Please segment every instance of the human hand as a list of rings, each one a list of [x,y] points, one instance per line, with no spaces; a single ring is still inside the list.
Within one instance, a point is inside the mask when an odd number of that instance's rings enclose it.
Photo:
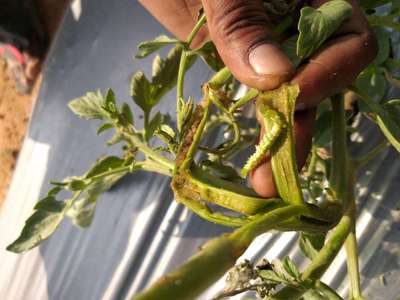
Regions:
[[[156,0],[139,0],[165,27],[180,39],[185,40],[196,23],[199,9],[203,6],[207,19],[207,26],[201,30],[192,44],[194,48],[200,45],[206,40],[211,38],[225,64],[239,81],[249,86],[262,90],[268,90],[278,87],[281,83],[289,81],[300,86],[300,94],[297,100],[297,109],[294,129],[295,133],[297,162],[299,167],[303,166],[306,160],[310,149],[314,126],[316,106],[324,99],[342,90],[354,81],[357,76],[376,56],[377,48],[376,40],[370,30],[366,18],[355,0],[348,1],[353,7],[353,13],[352,18],[342,24],[333,37],[328,40],[318,52],[309,58],[307,62],[295,70],[291,62],[280,49],[279,44],[272,40],[272,29],[261,0],[183,0],[166,1]],[[267,156],[263,163],[258,166],[251,175],[251,185],[260,196],[269,197],[276,195],[270,162]],[[309,2],[309,6],[318,7],[328,0],[314,0]]]

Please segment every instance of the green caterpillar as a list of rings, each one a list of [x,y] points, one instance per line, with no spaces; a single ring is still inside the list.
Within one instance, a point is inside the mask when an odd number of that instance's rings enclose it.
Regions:
[[[286,127],[286,124],[284,120],[277,111],[273,109],[265,103],[262,103],[262,100],[258,99],[257,101],[258,111],[262,120],[264,126],[265,132],[260,142],[256,147],[256,151],[251,155],[242,169],[242,174],[245,178],[248,173],[256,167],[261,161],[276,140],[280,136],[282,129]]]

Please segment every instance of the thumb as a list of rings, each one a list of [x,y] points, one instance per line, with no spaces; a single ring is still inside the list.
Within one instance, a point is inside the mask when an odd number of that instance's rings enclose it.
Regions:
[[[263,6],[262,0],[203,0],[203,5],[207,19],[207,23],[211,38],[215,44],[220,55],[226,66],[231,70],[233,74],[238,80],[247,85],[260,90],[269,90],[277,87],[282,83],[289,80],[294,72],[294,67],[291,62],[276,43],[272,40],[272,31],[268,26],[268,17]]]

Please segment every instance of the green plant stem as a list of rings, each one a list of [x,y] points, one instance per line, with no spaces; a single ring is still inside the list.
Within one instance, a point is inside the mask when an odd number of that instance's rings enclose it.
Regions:
[[[136,169],[141,169],[147,171],[156,173],[171,177],[172,175],[172,170],[174,170],[170,168],[153,161],[149,160],[144,160],[146,161],[141,161],[136,163],[134,167],[134,170],[136,166],[138,168]]]
[[[352,225],[352,230],[346,240],[345,245],[347,263],[348,275],[350,284],[349,295],[349,299],[363,299],[361,292],[359,271],[358,256],[357,242],[355,232],[355,224]]]
[[[127,172],[131,171],[132,167],[129,165],[130,166],[125,166],[113,169],[99,174],[89,178],[90,181],[95,181],[111,175]]]
[[[309,164],[307,170],[308,176],[311,176],[315,171],[318,160],[317,147],[315,146],[313,146],[311,150],[311,155]]]
[[[122,131],[124,138],[132,147],[137,148],[147,157],[158,163],[162,166],[167,169],[172,173],[174,169],[175,165],[174,161],[171,160],[158,153],[151,148],[138,137],[135,133],[131,132],[127,133],[126,130],[122,130]]]
[[[113,120],[108,120],[113,124],[117,131],[121,134],[123,139],[127,142],[132,149],[138,148],[146,157],[158,163],[165,169],[168,169],[171,174],[174,169],[175,165],[174,161],[171,160],[165,157],[151,148],[147,143],[143,141],[141,136],[135,132],[133,128],[129,126],[124,126],[118,123]]]
[[[187,262],[174,271],[161,278],[157,281],[145,291],[133,297],[132,300],[163,300],[167,299],[192,300],[224,274],[227,270],[233,266],[237,259],[246,249],[255,237],[269,230],[274,228],[282,221],[300,214],[304,211],[304,207],[294,205],[277,209],[260,217],[248,224],[238,229],[231,234],[221,236],[211,240],[204,245],[200,251]]]
[[[180,119],[179,117],[181,114],[182,101],[184,101],[184,78],[186,70],[187,61],[188,55],[188,51],[190,50],[190,46],[194,38],[206,21],[206,16],[203,14],[194,27],[188,37],[184,47],[182,50],[179,67],[178,71],[177,82],[177,89],[176,104],[178,120],[179,123],[177,128],[181,128]]]
[[[318,280],[324,273],[328,268],[338,253],[346,239],[351,229],[351,224],[352,222],[351,217],[347,212],[342,218],[338,224],[333,230],[332,234],[327,242],[310,264],[305,269],[301,276],[301,281],[314,280]],[[299,299],[306,291],[287,286],[271,297],[267,298],[269,300],[278,300]]]
[[[369,152],[365,155],[359,159],[358,159],[353,162],[356,167],[358,168],[365,165],[375,158],[377,156],[390,145],[387,141],[388,140],[386,140],[379,144]]]
[[[170,168],[168,168],[161,164],[157,162],[149,160],[147,160],[143,161],[135,162],[133,166],[131,165],[124,166],[107,171],[88,178],[91,182],[104,178],[109,176],[126,172],[132,172],[140,169],[144,170],[161,174],[167,176],[172,176],[172,172]]]
[[[245,95],[244,95],[233,104],[229,109],[230,112],[232,113],[236,111],[236,110],[250,101],[256,97],[259,93],[259,91],[255,89],[252,88],[248,91],[247,91]]]
[[[190,46],[194,39],[196,35],[200,30],[202,26],[206,23],[206,16],[207,15],[203,14],[202,15],[199,19],[189,35],[186,42],[187,46],[187,47],[191,47]]]
[[[337,94],[331,98],[331,103],[333,111],[332,114],[332,165],[330,175],[330,183],[332,188],[335,193],[336,199],[333,201],[342,201],[342,205],[346,206],[348,203],[343,203],[347,198],[347,190],[346,188],[348,180],[348,166],[349,162],[347,149],[346,134],[346,122],[344,106],[344,99],[342,94]]]
[[[224,67],[215,74],[213,76],[209,81],[208,83],[211,88],[215,90],[217,90],[219,89],[231,78],[232,74],[228,68],[226,67]]]
[[[351,231],[348,236],[346,240],[345,245],[346,256],[348,277],[350,283],[349,296],[350,299],[355,299],[359,300],[364,299],[361,294],[360,279],[358,257],[358,249],[356,237],[356,208],[355,197],[351,197],[349,205],[349,209],[351,216],[352,223],[351,226]],[[356,172],[356,168],[352,168],[351,176],[354,182]]]

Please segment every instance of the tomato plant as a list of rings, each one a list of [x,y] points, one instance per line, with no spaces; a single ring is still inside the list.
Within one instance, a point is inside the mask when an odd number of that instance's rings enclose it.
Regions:
[[[211,41],[196,49],[189,48],[193,39],[207,20],[202,13],[186,42],[164,36],[140,43],[136,57],[142,59],[165,47],[171,48],[166,57],[155,56],[150,79],[141,70],[132,76],[130,90],[133,102],[144,111],[143,129],[139,127],[128,103],[117,104],[116,97],[111,89],[105,93],[91,92],[69,103],[70,109],[81,118],[101,121],[97,133],[113,130],[114,134],[107,145],[122,145],[122,155],[99,158],[85,174],[67,178],[60,182],[52,182],[53,187],[44,198],[37,203],[21,234],[7,249],[17,253],[29,250],[48,238],[66,217],[81,228],[89,226],[93,218],[98,197],[126,174],[141,170],[158,173],[170,177],[175,200],[208,221],[236,228],[233,232],[213,239],[206,243],[199,252],[180,267],[152,285],[133,299],[193,299],[230,269],[227,287],[214,299],[218,299],[250,290],[255,291],[264,299],[342,299],[335,291],[319,280],[344,244],[346,249],[351,299],[364,299],[361,292],[358,265],[357,241],[355,236],[356,202],[354,191],[357,170],[390,145],[400,152],[400,99],[384,99],[384,92],[389,85],[400,87],[396,74],[400,64],[393,54],[391,32],[400,30],[397,20],[400,8],[399,1],[360,1],[378,40],[379,52],[373,63],[364,70],[353,84],[320,104],[311,154],[304,169],[298,172],[294,149],[293,124],[296,100],[300,91],[299,86],[286,83],[274,90],[261,92],[251,88],[239,99],[234,98],[238,83],[220,59]],[[306,6],[301,8],[296,32],[283,43],[283,48],[296,66],[300,65],[323,45],[342,23],[352,15],[352,8],[345,0],[331,0],[316,9]],[[299,246],[310,262],[302,271],[288,257],[270,263],[265,261],[255,266],[246,261],[232,269],[237,259],[257,236],[271,230],[300,232]],[[357,130],[352,121],[354,115],[368,119],[379,127],[385,137],[385,141],[363,157],[352,157],[349,153],[348,132]],[[246,184],[246,175],[255,168],[266,154],[270,154],[274,179],[279,197],[262,199]],[[199,57],[216,73],[202,86],[203,98],[198,101],[184,95],[184,80],[186,73]],[[254,143],[259,133],[257,128],[248,128],[244,108],[252,100],[265,130],[254,152],[247,161],[238,165],[235,156]],[[158,102],[176,86],[176,122],[156,109]],[[287,16],[293,23],[294,2],[266,1],[266,8],[269,12]],[[207,138],[216,128],[223,129],[226,134],[216,145],[207,143]],[[65,191],[70,197],[59,199],[60,191]],[[381,6],[387,12],[381,14]]]

